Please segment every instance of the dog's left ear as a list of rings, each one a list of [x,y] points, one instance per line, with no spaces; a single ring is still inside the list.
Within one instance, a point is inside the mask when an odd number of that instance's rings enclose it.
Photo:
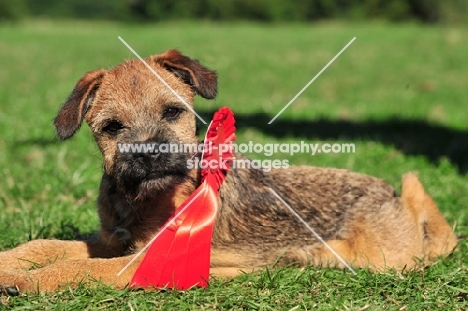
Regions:
[[[188,57],[183,55],[178,50],[170,50],[161,54],[152,56],[149,58],[150,62],[154,62],[161,65],[166,69],[172,72],[186,83],[190,85],[201,97],[208,99],[212,99],[216,97],[217,91],[217,78],[216,73],[200,64],[198,60],[193,60]]]

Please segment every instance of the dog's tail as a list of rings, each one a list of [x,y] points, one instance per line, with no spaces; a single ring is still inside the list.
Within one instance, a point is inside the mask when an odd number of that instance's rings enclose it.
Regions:
[[[403,176],[402,184],[402,199],[404,203],[410,210],[414,216],[415,220],[421,231],[424,240],[423,242],[425,259],[432,259],[438,256],[448,255],[452,251],[456,245],[457,239],[452,229],[448,223],[443,217],[434,201],[425,191],[417,176],[413,173],[408,173]]]

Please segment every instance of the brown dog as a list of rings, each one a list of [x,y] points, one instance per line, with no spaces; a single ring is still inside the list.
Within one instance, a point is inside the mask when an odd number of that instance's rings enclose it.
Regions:
[[[158,231],[175,210],[200,184],[200,170],[188,168],[187,161],[193,154],[175,153],[119,153],[118,143],[198,143],[195,115],[137,59],[124,63],[111,70],[97,70],[86,73],[79,81],[55,119],[55,125],[60,139],[68,139],[78,130],[83,120],[87,122],[103,155],[104,169],[98,204],[101,228],[96,240],[81,241],[35,240],[0,254],[0,287],[4,293],[14,294],[20,291],[52,291],[62,286],[97,280],[121,288],[127,285],[141,260],[141,255],[121,276],[116,275]],[[404,177],[401,197],[397,196],[393,188],[379,179],[345,170],[310,167],[294,167],[266,172],[256,169],[234,169],[230,171],[220,191],[220,206],[212,239],[211,274],[219,276],[235,276],[240,270],[251,271],[275,263],[342,267],[342,263],[300,223],[268,189],[272,188],[309,223],[312,228],[347,262],[355,267],[368,267],[375,270],[390,268],[411,268],[422,261],[426,264],[436,256],[449,254],[455,246],[456,240],[452,230],[415,176],[410,173]],[[193,104],[193,97],[198,94],[207,99],[215,98],[217,91],[217,78],[214,72],[174,50],[147,58],[147,63],[188,103]]]

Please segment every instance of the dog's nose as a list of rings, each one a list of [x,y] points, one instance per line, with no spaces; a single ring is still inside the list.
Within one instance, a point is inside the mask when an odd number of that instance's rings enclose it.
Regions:
[[[153,163],[159,158],[160,154],[161,153],[134,153],[133,156],[134,159],[140,163],[145,165]]]

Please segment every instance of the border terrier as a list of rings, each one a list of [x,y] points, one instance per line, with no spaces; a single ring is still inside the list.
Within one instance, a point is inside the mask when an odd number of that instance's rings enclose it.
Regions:
[[[88,72],[79,80],[54,121],[59,138],[64,140],[73,136],[84,119],[89,126],[103,157],[103,173],[98,200],[100,229],[94,238],[82,241],[34,240],[0,253],[0,288],[3,293],[16,294],[20,291],[49,291],[95,280],[120,288],[127,286],[144,256],[140,256],[121,275],[117,273],[145,246],[177,209],[200,184],[200,169],[187,167],[187,161],[194,156],[188,153],[120,153],[118,143],[154,143],[199,144],[195,115],[139,60],[128,60],[111,70],[100,69]],[[404,176],[401,196],[388,184],[377,178],[341,169],[302,166],[265,172],[260,169],[231,168],[220,190],[219,207],[212,239],[210,272],[213,276],[232,277],[242,271],[254,271],[270,265],[293,264],[343,268],[343,264],[291,214],[269,188],[273,189],[308,222],[313,229],[351,266],[381,271],[391,268],[407,269],[430,264],[436,257],[449,254],[456,245],[456,238],[451,228],[415,175],[410,173]],[[212,100],[217,95],[217,76],[214,72],[176,50],[170,50],[145,60],[191,107],[195,94]]]

